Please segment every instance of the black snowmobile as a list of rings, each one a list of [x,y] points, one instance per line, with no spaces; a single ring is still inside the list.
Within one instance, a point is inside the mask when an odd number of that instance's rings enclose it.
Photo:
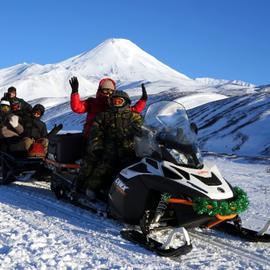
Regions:
[[[52,189],[58,198],[66,198],[100,214],[106,212],[110,216],[129,224],[133,225],[133,229],[125,229],[120,232],[122,236],[151,250],[162,256],[178,256],[189,252],[192,248],[188,230],[198,227],[204,227],[218,229],[250,241],[259,241],[270,242],[270,235],[266,233],[270,226],[269,221],[259,233],[242,227],[239,214],[247,209],[248,201],[246,193],[238,187],[233,187],[224,179],[216,166],[209,168],[204,163],[196,141],[196,133],[197,129],[195,123],[190,123],[184,107],[176,102],[163,101],[150,105],[145,116],[142,136],[136,138],[136,152],[141,161],[122,170],[112,183],[108,196],[107,204],[100,205],[88,200],[84,194],[79,195],[73,190],[75,176],[78,172],[79,165],[73,164],[55,166],[55,161],[50,161],[55,174],[52,180]],[[166,239],[160,242],[158,235],[165,235]]]

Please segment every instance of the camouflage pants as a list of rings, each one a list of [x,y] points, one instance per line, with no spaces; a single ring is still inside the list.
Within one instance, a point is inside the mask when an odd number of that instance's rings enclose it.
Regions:
[[[89,179],[93,171],[96,166],[97,162],[97,160],[90,155],[86,155],[84,158],[80,168],[79,174],[75,185],[77,190],[80,190],[85,191],[87,187]]]
[[[92,172],[86,180],[86,184],[87,188],[94,190],[99,190],[107,186],[111,183],[111,179],[112,179],[115,173],[115,168],[114,164],[102,161],[93,168]]]
[[[124,149],[118,149],[118,151],[106,151],[100,159],[92,160],[88,159],[88,161],[85,165],[84,171],[85,187],[96,191],[102,188],[108,188],[111,184],[115,177],[120,171],[122,169],[126,166],[131,164],[136,159],[134,151],[129,149],[125,149],[122,151],[120,151]]]

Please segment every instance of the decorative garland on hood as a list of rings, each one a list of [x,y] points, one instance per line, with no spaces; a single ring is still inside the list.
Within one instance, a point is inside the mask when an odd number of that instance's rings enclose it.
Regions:
[[[239,214],[245,211],[248,207],[249,203],[247,194],[242,189],[238,187],[234,187],[233,189],[234,197],[231,199],[218,201],[216,200],[212,200],[208,198],[199,197],[194,199],[193,202],[193,207],[194,211],[198,214],[205,214],[211,216],[220,215],[224,216],[234,214]]]

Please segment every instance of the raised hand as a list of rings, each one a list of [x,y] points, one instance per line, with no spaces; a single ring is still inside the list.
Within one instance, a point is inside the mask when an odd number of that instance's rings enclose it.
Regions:
[[[78,93],[79,83],[77,77],[72,77],[69,81],[70,84],[72,89],[72,94],[74,93]]]
[[[144,84],[143,83],[141,84],[142,92],[141,100],[147,100],[148,97],[146,89]]]

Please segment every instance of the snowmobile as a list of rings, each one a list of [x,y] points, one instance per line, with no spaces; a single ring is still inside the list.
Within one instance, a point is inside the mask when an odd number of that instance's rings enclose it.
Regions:
[[[23,150],[24,148],[21,138],[18,137],[13,140],[8,140],[8,143],[1,141],[0,143],[5,144],[5,149],[0,150],[0,185],[7,185],[15,181],[32,181],[33,179],[37,180],[42,178],[43,182],[45,178],[48,182],[50,179],[51,171],[45,166],[44,161],[44,157],[40,156],[29,156],[27,151]],[[56,126],[49,132],[48,136],[49,140],[51,139],[62,129],[63,125],[61,124]],[[13,147],[14,142],[16,145],[20,145],[20,147]]]
[[[50,160],[54,174],[51,185],[53,191],[58,198],[65,198],[88,209],[100,214],[105,212],[110,216],[134,227],[121,230],[122,237],[153,251],[162,256],[173,257],[191,252],[192,246],[188,231],[198,227],[206,227],[224,231],[250,241],[259,241],[270,242],[270,235],[266,233],[270,226],[269,221],[259,233],[242,227],[239,214],[248,208],[248,199],[246,194],[240,187],[233,187],[224,179],[216,166],[210,167],[203,163],[203,159],[197,143],[197,128],[194,123],[190,123],[185,109],[181,104],[171,101],[160,101],[149,106],[145,115],[141,136],[135,138],[136,151],[138,162],[122,169],[112,183],[110,187],[106,205],[88,200],[86,195],[74,193],[74,181],[79,170],[79,165],[74,163],[65,165],[58,162],[56,167],[56,160]],[[161,242],[158,236],[165,236],[165,240]]]

